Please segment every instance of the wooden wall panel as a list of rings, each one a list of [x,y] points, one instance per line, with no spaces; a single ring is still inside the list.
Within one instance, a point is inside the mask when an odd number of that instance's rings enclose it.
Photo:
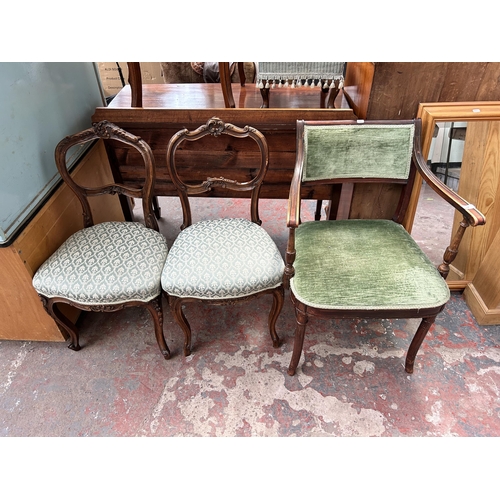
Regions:
[[[498,231],[475,276],[473,281],[467,285],[464,291],[464,297],[475,317],[477,322],[482,325],[496,325],[500,323],[500,231]]]
[[[375,62],[373,80],[370,90],[369,103],[366,119],[411,119],[417,117],[419,103],[433,102],[500,101],[500,63],[496,62],[417,62],[413,63],[403,62]]]

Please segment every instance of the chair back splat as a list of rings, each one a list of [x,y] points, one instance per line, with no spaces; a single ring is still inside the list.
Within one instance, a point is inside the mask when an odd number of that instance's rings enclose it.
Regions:
[[[366,122],[326,121],[297,121],[297,161],[291,185],[287,221],[289,232],[286,256],[285,284],[289,286],[296,317],[294,348],[288,374],[294,375],[301,356],[307,321],[310,316],[325,318],[423,318],[408,350],[404,369],[412,374],[417,352],[438,313],[444,308],[450,295],[445,279],[466,227],[484,224],[485,218],[477,209],[448,188],[428,168],[420,149],[420,120],[412,121],[370,121]],[[444,253],[443,262],[437,270],[402,225],[417,173],[445,200],[462,213],[463,221],[451,243]],[[357,183],[381,183],[402,184],[399,202],[391,220],[350,218],[350,198]],[[330,207],[329,220],[300,223],[301,185],[324,184],[343,185],[342,193]]]
[[[38,293],[47,311],[71,340],[68,347],[76,351],[80,349],[78,329],[58,308],[57,303],[65,303],[82,310],[93,311],[116,311],[125,307],[142,306],[149,310],[153,318],[156,338],[163,356],[169,359],[170,353],[163,334],[162,296],[160,278],[168,250],[165,238],[159,233],[157,221],[152,209],[152,198],[155,179],[155,163],[152,151],[146,142],[111,123],[103,121],[86,130],[62,139],[56,148],[55,159],[58,170],[63,180],[73,191],[82,205],[84,228],[70,236],[39,268],[33,278],[33,286]],[[145,182],[141,188],[131,188],[115,183],[92,188],[79,185],[69,173],[66,164],[67,153],[71,147],[102,139],[106,141],[120,141],[130,148],[131,153],[142,159],[145,169]],[[137,222],[112,221],[94,224],[88,197],[103,194],[117,194],[142,199],[145,225]]]
[[[182,304],[199,300],[216,304],[230,304],[265,294],[272,294],[273,302],[269,318],[269,331],[275,348],[281,344],[274,328],[283,305],[284,295],[283,281],[284,263],[276,244],[262,227],[258,209],[260,189],[268,168],[269,156],[267,142],[262,133],[249,125],[241,128],[214,117],[194,131],[182,130],[172,136],[167,149],[167,168],[180,198],[183,211],[183,224],[179,235],[170,249],[162,276],[162,284],[175,318],[185,335],[184,355],[188,356],[191,352],[191,328],[182,310]],[[214,188],[250,193],[250,219],[238,218],[227,218],[200,221],[193,224],[189,196],[207,194]],[[190,164],[189,145],[196,140],[202,143],[207,159],[207,165],[194,165]],[[243,155],[236,155],[224,146],[226,140],[225,135],[248,141],[248,148]],[[224,174],[237,162],[246,162],[249,171],[248,178],[238,180],[227,178],[229,174]],[[189,168],[191,177],[194,172],[199,172],[199,182],[188,184],[181,179],[183,168]],[[215,149],[215,142],[220,146]]]
[[[267,142],[261,132],[250,126],[240,128],[214,117],[204,125],[193,131],[185,129],[178,131],[170,140],[167,151],[167,165],[172,181],[176,188],[181,201],[184,219],[182,229],[191,225],[192,221],[189,195],[197,195],[210,192],[214,187],[219,187],[233,191],[251,191],[251,221],[257,224],[261,225],[258,208],[260,189],[269,166],[269,154]],[[186,157],[187,149],[176,156],[179,146],[186,141],[192,142],[200,140],[207,136],[220,137],[226,135],[239,138],[250,138],[258,145],[258,158],[250,161],[256,161],[257,165],[254,170],[256,173],[249,180],[241,181],[226,178],[221,175],[217,177],[208,175],[206,169],[200,168],[200,182],[194,185],[183,182],[181,172],[183,168],[193,168]],[[222,168],[230,166],[231,162],[238,161],[227,153],[220,155]]]

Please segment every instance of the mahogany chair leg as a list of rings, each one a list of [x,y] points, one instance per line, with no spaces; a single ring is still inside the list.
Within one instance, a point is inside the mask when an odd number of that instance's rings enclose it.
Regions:
[[[320,108],[325,108],[326,106],[326,98],[329,92],[329,88],[326,89],[322,88],[320,94]]]
[[[302,353],[304,340],[307,321],[307,305],[299,304],[295,306],[296,326],[293,351],[291,361],[288,370],[288,375],[292,376],[294,375]]]
[[[263,100],[263,104],[261,106],[261,108],[269,108],[269,88],[261,88],[260,91]]]
[[[153,211],[157,219],[160,219],[161,217],[161,208],[159,205],[159,201],[157,196],[153,196],[152,200],[153,206]]]
[[[173,316],[176,321],[183,331],[185,336],[184,351],[184,356],[188,357],[191,353],[191,329],[189,324],[183,312],[182,307],[182,299],[177,297],[169,296],[169,302]]]
[[[45,308],[48,313],[61,328],[69,335],[70,339],[70,343],[68,346],[68,348],[78,352],[81,348],[79,342],[79,336],[78,331],[76,327],[73,323],[69,321],[67,317],[61,312],[53,299],[47,299],[41,295],[42,302]]]
[[[273,297],[273,303],[271,311],[269,317],[269,327],[270,333],[273,343],[273,347],[278,348],[281,344],[279,337],[276,332],[276,323],[282,309],[284,302],[284,287],[280,286],[272,291]]]
[[[423,318],[417,330],[409,347],[406,359],[405,366],[405,371],[410,374],[413,373],[414,366],[414,362],[419,349],[422,343],[430,328],[433,324],[435,320],[437,315],[431,317]]]
[[[340,89],[336,87],[331,89],[329,94],[327,107],[330,109],[334,109],[335,107],[335,100],[338,95],[340,91]]]
[[[170,351],[167,345],[163,332],[163,318],[162,297],[161,293],[160,296],[145,304],[145,306],[150,312],[154,322],[155,332],[156,339],[161,352],[165,359],[170,359]]]
[[[244,63],[242,62],[238,62],[237,64],[238,72],[240,80],[241,87],[244,87],[246,82],[246,76],[244,70]]]
[[[127,62],[129,74],[128,78],[131,89],[131,107],[142,107],[142,75],[140,66],[140,62]]]
[[[231,84],[231,79],[229,63],[227,62],[219,62],[219,74],[222,91],[226,109],[227,108],[235,108],[235,104]]]
[[[323,200],[317,200],[315,215],[315,221],[317,221],[321,220],[321,213],[323,202]]]

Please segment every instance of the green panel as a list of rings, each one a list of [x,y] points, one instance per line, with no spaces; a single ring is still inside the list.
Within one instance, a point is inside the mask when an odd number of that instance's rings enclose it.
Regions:
[[[291,281],[291,287],[295,295],[306,304],[327,309],[407,309],[437,307],[446,303],[449,298],[449,288],[434,266],[402,226],[387,220],[354,220],[305,222],[296,230],[296,246],[295,275]]]
[[[305,148],[305,156],[303,176],[303,181],[309,181],[325,179],[352,178],[374,178],[407,179],[409,172],[413,143],[414,124],[403,125],[351,125],[305,126],[304,134]]]

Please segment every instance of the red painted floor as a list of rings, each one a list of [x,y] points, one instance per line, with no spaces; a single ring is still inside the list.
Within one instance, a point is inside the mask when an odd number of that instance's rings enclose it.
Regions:
[[[404,358],[417,320],[373,321],[310,321],[304,352],[295,378],[286,374],[293,344],[294,318],[288,294],[277,327],[284,344],[275,350],[266,327],[270,296],[235,306],[186,306],[193,333],[193,354],[186,358],[182,355],[183,336],[165,304],[165,334],[173,356],[166,362],[158,350],[149,313],[141,307],[108,314],[86,313],[81,323],[81,352],[70,351],[64,343],[0,341],[0,437],[156,437],[148,440],[2,440],[1,466],[3,491],[51,491],[51,498],[64,498],[75,489],[86,498],[94,498],[97,487],[101,498],[135,498],[177,492],[184,498],[197,498],[211,491],[218,499],[295,496],[330,499],[334,492],[360,498],[371,497],[376,490],[386,498],[419,498],[427,491],[430,498],[494,498],[496,470],[495,441],[483,437],[500,437],[500,326],[479,327],[459,293],[454,295],[419,350],[414,375],[404,372]],[[415,236],[433,259],[446,231],[447,218],[428,193],[423,192],[425,210],[417,213]],[[283,252],[286,246],[285,201],[265,201],[260,208],[263,224]],[[200,200],[201,217],[245,215],[245,201]],[[175,199],[162,199],[161,229],[171,244],[181,224],[180,207]],[[237,440],[171,439],[177,437],[210,437],[357,437],[366,439]],[[373,440],[368,437],[418,438]],[[444,439],[448,437],[475,437],[484,439]]]
[[[297,375],[290,378],[285,372],[291,357],[294,317],[288,295],[278,323],[278,332],[285,342],[278,350],[273,347],[266,327],[270,296],[234,306],[188,305],[185,310],[193,329],[193,354],[186,358],[182,355],[183,334],[174,322],[165,302],[165,335],[174,356],[166,362],[157,348],[149,312],[140,308],[107,314],[87,313],[81,322],[81,352],[70,351],[64,344],[0,341],[0,436],[492,436],[500,436],[500,326],[479,327],[459,293],[454,295],[427,337],[417,357],[415,373],[408,376],[403,367],[406,351],[418,320],[370,321],[311,321]],[[287,233],[284,224],[286,201],[265,201],[261,210],[262,222],[284,252]],[[163,199],[161,230],[171,242],[180,227],[180,211],[176,200]],[[246,201],[201,201],[202,216],[242,214]]]

